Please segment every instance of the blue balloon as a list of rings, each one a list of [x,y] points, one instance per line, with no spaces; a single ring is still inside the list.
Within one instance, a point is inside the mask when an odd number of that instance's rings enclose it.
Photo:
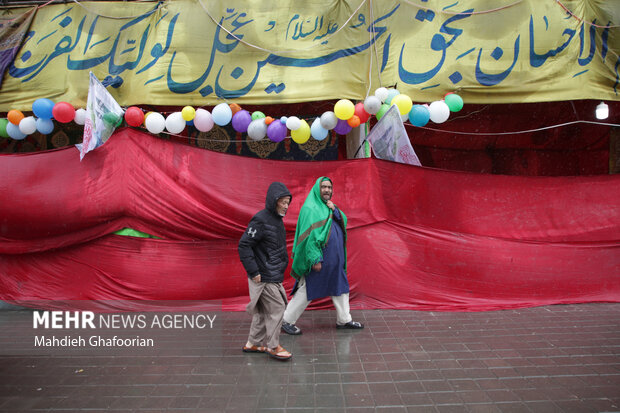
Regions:
[[[414,105],[408,115],[408,117],[412,125],[419,127],[425,126],[429,122],[430,118],[430,113],[427,107],[420,105]]]
[[[42,134],[46,135],[51,133],[54,129],[54,124],[52,120],[50,119],[44,119],[40,118],[36,120],[36,127],[38,131]]]
[[[390,105],[392,100],[395,96],[399,95],[401,93],[396,89],[389,89],[388,91],[388,95],[385,101],[386,104]]]
[[[220,103],[213,108],[212,112],[212,118],[215,124],[222,126],[226,125],[231,122],[232,116],[232,111],[227,103]]]
[[[310,129],[311,129],[311,135],[312,135],[314,139],[321,141],[325,139],[326,138],[328,134],[328,130],[323,127],[320,122],[320,118],[316,118],[313,122]]]
[[[12,138],[16,140],[22,140],[26,138],[26,135],[20,131],[19,127],[10,122],[9,122],[6,127],[7,134]]]
[[[35,100],[32,106],[33,111],[34,115],[38,118],[45,119],[52,119],[53,115],[52,112],[55,104],[52,100],[44,98],[40,98]]]

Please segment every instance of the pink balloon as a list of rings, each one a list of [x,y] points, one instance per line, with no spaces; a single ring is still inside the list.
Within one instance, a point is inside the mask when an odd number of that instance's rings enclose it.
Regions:
[[[196,110],[195,116],[193,122],[196,129],[202,132],[208,132],[213,128],[214,124],[211,113],[207,110],[200,108]]]
[[[355,105],[355,109],[354,113],[359,119],[362,124],[367,122],[370,117],[370,114],[365,110],[363,102],[360,102]]]

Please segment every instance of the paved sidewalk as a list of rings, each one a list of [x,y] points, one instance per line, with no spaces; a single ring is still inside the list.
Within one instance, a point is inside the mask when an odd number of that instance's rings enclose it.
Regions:
[[[125,354],[102,348],[82,354],[59,351],[40,356],[20,340],[31,339],[33,331],[14,319],[25,316],[32,321],[28,311],[0,311],[2,350],[0,354],[0,412],[188,412],[373,412],[620,412],[620,304],[582,304],[551,306],[516,310],[470,313],[371,310],[353,311],[354,319],[364,322],[368,327],[360,331],[336,330],[334,311],[306,311],[298,324],[305,334],[299,336],[282,335],[281,344],[295,355],[291,362],[279,362],[261,354],[243,354],[241,348],[247,338],[250,316],[237,312],[218,312],[213,328],[187,333],[167,329],[142,331],[141,336],[153,338],[156,344],[152,349]],[[19,354],[19,344],[27,355]]]

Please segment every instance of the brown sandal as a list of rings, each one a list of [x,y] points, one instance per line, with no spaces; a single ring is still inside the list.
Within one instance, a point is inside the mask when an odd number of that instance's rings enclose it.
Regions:
[[[267,350],[266,347],[253,345],[253,346],[250,347],[246,346],[243,347],[242,351],[246,353],[263,353]]]
[[[279,345],[274,349],[266,349],[266,351],[269,355],[271,357],[282,361],[291,359],[293,355],[281,346]]]

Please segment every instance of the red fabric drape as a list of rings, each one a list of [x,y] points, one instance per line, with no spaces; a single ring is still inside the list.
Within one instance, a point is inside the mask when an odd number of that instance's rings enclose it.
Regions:
[[[334,200],[349,216],[348,244],[352,307],[442,310],[484,310],[549,304],[600,301],[620,301],[620,176],[560,177],[523,177],[473,174],[421,168],[370,159],[326,162],[299,162],[260,160],[211,152],[158,139],[137,130],[121,129],[102,147],[88,154],[81,163],[76,148],[21,155],[0,155],[0,299],[19,304],[53,306],[44,300],[88,300],[86,306],[101,308],[111,301],[119,309],[135,309],[141,300],[214,300],[222,303],[225,309],[242,310],[247,300],[247,281],[236,251],[237,241],[252,215],[263,207],[268,184],[275,180],[284,182],[293,193],[293,202],[285,220],[290,246],[299,209],[316,176],[327,175],[334,180]],[[109,234],[126,226],[164,238],[160,240],[125,237]],[[319,309],[329,305],[329,300],[319,300],[312,305]],[[287,273],[285,286],[291,288],[292,281]]]

